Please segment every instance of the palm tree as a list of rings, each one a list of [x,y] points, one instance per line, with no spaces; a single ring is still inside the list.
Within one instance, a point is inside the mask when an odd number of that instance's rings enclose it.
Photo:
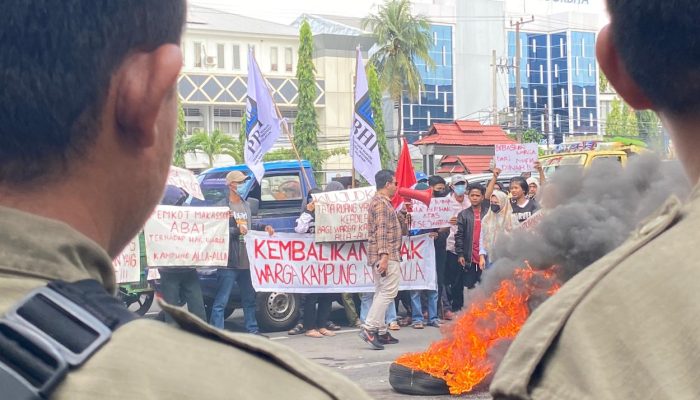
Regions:
[[[221,154],[229,155],[234,158],[236,162],[241,162],[244,160],[239,160],[237,155],[240,145],[239,141],[235,139],[231,136],[223,133],[218,130],[216,130],[210,134],[205,132],[200,132],[195,134],[186,140],[185,147],[188,152],[200,151],[206,154],[209,159],[209,166],[212,167],[215,156]]]
[[[370,14],[363,22],[363,28],[368,28],[372,31],[379,49],[372,57],[371,61],[375,64],[382,89],[387,91],[393,100],[399,104],[397,137],[400,149],[402,129],[402,95],[405,90],[410,100],[415,100],[423,86],[422,79],[414,62],[417,57],[424,61],[429,68],[433,68],[435,64],[428,52],[431,46],[432,38],[430,32],[430,24],[424,16],[412,16],[410,0],[387,0],[384,4],[380,6],[376,14]]]

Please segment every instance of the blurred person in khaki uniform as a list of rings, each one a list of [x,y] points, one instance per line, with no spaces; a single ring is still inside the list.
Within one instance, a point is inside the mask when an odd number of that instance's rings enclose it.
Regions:
[[[651,109],[657,112],[671,136],[690,181],[696,186],[688,203],[684,204],[674,196],[668,199],[664,206],[639,226],[625,243],[576,275],[532,314],[512,344],[495,375],[491,388],[494,399],[699,399],[700,393],[697,372],[700,365],[700,321],[697,317],[700,306],[700,272],[697,233],[700,226],[700,193],[697,184],[700,173],[700,14],[700,3],[696,0],[606,0],[612,21],[599,33],[597,44],[597,55],[601,68],[620,95],[635,109]]]
[[[0,179],[0,315],[32,290],[55,280],[97,280],[112,294],[117,288],[111,259],[136,235],[162,195],[172,156],[178,108],[176,82],[182,64],[181,37],[187,7],[184,0],[11,0],[3,3],[4,22],[0,26]],[[109,341],[79,368],[70,372],[50,398],[59,399],[220,399],[241,398],[360,399],[369,397],[343,376],[302,358],[288,348],[251,335],[232,334],[217,330],[185,311],[162,304],[180,326],[174,327],[157,321],[137,319],[116,330]]]

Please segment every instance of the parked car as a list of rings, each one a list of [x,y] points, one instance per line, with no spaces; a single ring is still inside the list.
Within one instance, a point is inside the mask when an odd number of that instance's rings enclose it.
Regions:
[[[244,198],[252,204],[253,222],[273,226],[277,232],[294,232],[296,220],[306,205],[306,200],[309,189],[303,174],[307,176],[312,188],[316,186],[311,164],[307,161],[300,162],[296,161],[277,161],[264,163],[265,175],[259,184],[254,178],[246,181]],[[271,293],[257,293],[257,320],[261,329],[267,331],[276,331],[290,329],[296,322],[300,313],[301,299],[299,294],[276,292]],[[224,177],[231,171],[241,171],[253,177],[252,173],[246,165],[232,165],[209,169],[197,176],[205,199],[201,200],[189,196],[185,202],[186,206],[202,207],[213,206],[226,198],[228,191]],[[203,271],[199,274],[207,317],[210,312],[216,290],[216,273]],[[237,308],[241,307],[240,291],[235,284],[225,314],[226,319]]]

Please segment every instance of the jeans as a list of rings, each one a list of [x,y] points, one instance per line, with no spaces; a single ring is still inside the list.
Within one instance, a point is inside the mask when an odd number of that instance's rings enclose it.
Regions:
[[[360,319],[363,323],[366,320],[368,312],[373,302],[374,292],[365,292],[359,294],[361,302],[361,306]],[[389,324],[398,320],[396,305],[391,305],[387,307],[385,315],[385,323]]]
[[[421,304],[421,294],[423,290],[413,290],[410,292],[412,308],[412,323],[424,322]],[[437,310],[438,296],[438,292],[434,290],[425,290],[427,296],[428,312],[428,320],[431,322],[438,320]]]
[[[464,288],[465,272],[462,266],[458,262],[458,258],[456,254],[448,251],[445,272],[445,289],[449,298],[453,312],[459,311],[463,307],[464,299]]]
[[[400,268],[399,261],[389,261],[386,276],[382,277],[375,267],[373,272],[375,283],[375,291],[373,301],[369,309],[365,323],[368,330],[373,331],[377,331],[381,334],[387,333],[387,325],[385,322],[385,315],[388,307],[394,303],[394,299],[398,292],[400,277]]]
[[[217,289],[213,304],[209,323],[214,326],[220,329],[224,329],[224,313],[230,297],[234,281],[236,281],[240,290],[242,306],[243,307],[245,328],[248,333],[257,333],[259,330],[255,314],[256,312],[256,294],[252,285],[250,270],[244,269],[221,268],[217,270]]]
[[[182,306],[187,304],[188,311],[204,321],[206,320],[206,316],[200,283],[195,268],[159,268],[160,277],[160,290],[164,301],[175,306]],[[165,318],[166,322],[173,323],[174,321],[167,312]]]

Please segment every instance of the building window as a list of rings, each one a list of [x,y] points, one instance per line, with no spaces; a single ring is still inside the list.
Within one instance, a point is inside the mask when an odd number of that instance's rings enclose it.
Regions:
[[[590,113],[589,116],[589,126],[592,127],[593,127],[593,113]]]
[[[437,32],[433,32],[433,40],[434,46],[437,46],[438,39],[438,35]]]
[[[555,123],[557,128],[560,128],[560,114],[556,114],[556,121]]]
[[[585,38],[582,38],[581,41],[581,56],[583,57],[587,56],[585,54]]]
[[[537,102],[538,94],[537,89],[533,89],[533,100],[536,105]]]
[[[217,44],[217,68],[221,68],[223,69],[225,65],[225,55],[224,44]]]
[[[414,109],[413,105],[409,105],[409,124],[412,125],[413,125],[413,109]]]
[[[435,89],[434,91],[435,99],[438,99],[439,93],[439,85],[436,84],[434,87]]]
[[[240,46],[238,45],[234,45],[232,46],[233,56],[233,66],[232,66],[234,70],[239,70],[240,68]]]
[[[554,74],[555,78],[558,78],[559,76],[559,71],[558,64],[555,64],[554,69]]]
[[[544,84],[544,74],[543,65],[540,65],[539,69],[540,79],[540,84]]]
[[[537,46],[536,44],[536,40],[533,38],[531,42],[532,48],[532,52],[535,53],[536,51]]]
[[[429,127],[431,124],[431,115],[429,109],[427,112],[427,126]]]
[[[288,72],[292,72],[293,70],[293,55],[292,48],[290,47],[286,47],[285,50],[285,71]]]
[[[560,58],[563,58],[564,56],[564,39],[560,37],[559,42],[560,54]]]
[[[587,101],[587,93],[585,88],[582,89],[583,101],[583,107],[586,107]]]
[[[532,120],[531,116],[532,117],[531,113],[528,113],[528,128],[531,128],[532,126]]]
[[[592,77],[593,75],[593,63],[589,63],[588,66],[588,73],[589,77]]]
[[[530,62],[527,62],[526,65],[526,75],[529,80],[531,74],[530,73]]]
[[[579,63],[580,57],[576,56],[578,57],[575,57],[575,63],[576,75],[579,75],[579,71],[580,65]]]
[[[576,125],[580,127],[581,123],[581,108],[579,107],[576,108],[577,112]]]
[[[561,101],[562,107],[566,107],[566,96],[565,89],[563,88],[561,88]]]
[[[444,46],[442,46],[442,65],[447,65],[446,56],[446,47]]]
[[[271,71],[278,71],[278,48],[276,47],[270,47],[270,67]]]
[[[443,97],[444,100],[443,105],[443,109],[444,113],[447,113],[448,111],[448,97],[446,92]]]
[[[194,42],[194,67],[202,67],[202,60],[203,46],[201,42]]]

